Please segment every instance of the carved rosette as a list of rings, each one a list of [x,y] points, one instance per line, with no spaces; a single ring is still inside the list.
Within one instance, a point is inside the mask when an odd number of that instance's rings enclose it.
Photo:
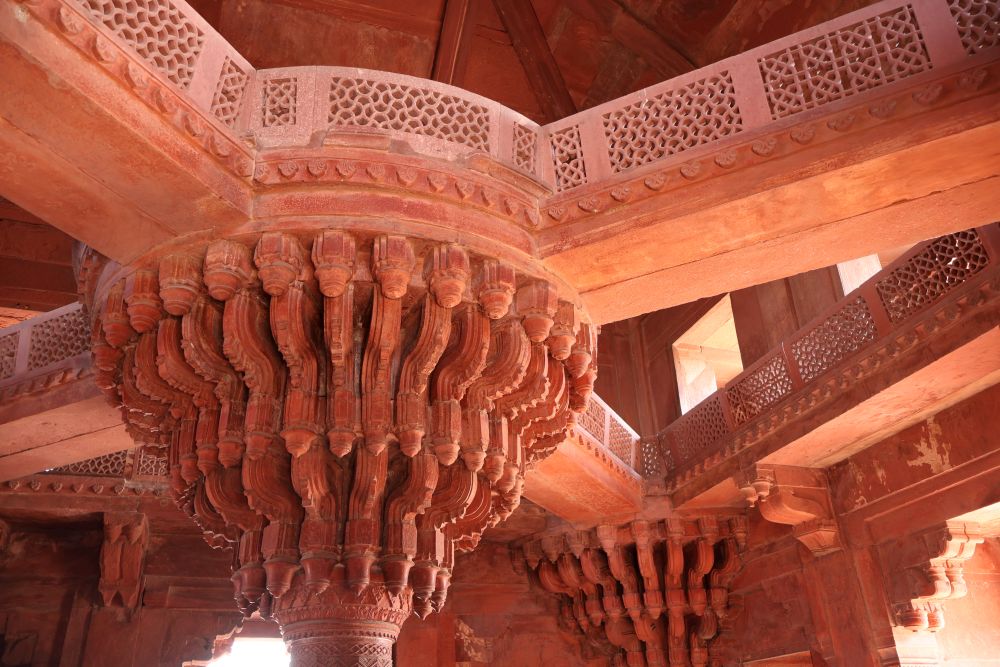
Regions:
[[[101,389],[121,407],[124,420],[137,441],[169,444],[174,501],[198,523],[213,546],[234,549],[234,594],[241,610],[272,615],[281,623],[297,664],[361,664],[332,646],[365,645],[371,665],[388,658],[398,628],[411,612],[423,617],[445,603],[456,551],[473,549],[484,529],[506,519],[520,502],[525,470],[563,441],[591,392],[595,373],[596,333],[572,299],[542,276],[516,270],[502,258],[473,255],[461,246],[390,235],[367,236],[329,229],[308,234],[265,232],[255,242],[224,240],[170,251],[137,267],[109,267],[95,290],[93,340]]]

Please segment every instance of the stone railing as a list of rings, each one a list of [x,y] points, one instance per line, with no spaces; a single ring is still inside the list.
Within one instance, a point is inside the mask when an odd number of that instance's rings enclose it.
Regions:
[[[915,246],[800,330],[661,432],[655,445],[643,446],[643,469],[649,477],[666,474],[669,488],[681,484],[767,436],[774,428],[842,391],[852,379],[858,381],[913,345],[920,336],[910,335],[912,329],[924,330],[924,336],[940,327],[933,322],[940,309],[981,292],[992,294],[1000,288],[1000,222],[982,227],[954,233]]]
[[[77,379],[87,374],[91,365],[90,344],[90,324],[82,305],[74,303],[31,318],[12,326],[0,330],[0,402],[7,401]]]
[[[445,158],[483,153],[512,168],[544,182],[551,182],[551,166],[540,149],[540,129],[537,124],[496,102],[452,86],[408,76],[364,69],[337,67],[296,67],[257,71],[248,89],[253,104],[244,107],[240,124],[265,147],[306,146],[317,133],[352,143],[364,140],[364,135],[380,134],[403,140],[415,151]]]
[[[95,27],[104,39],[95,39],[93,49],[98,59],[105,63],[115,60],[112,43],[136,55],[159,81],[182,94],[191,105],[215,118],[225,127],[234,128],[247,86],[254,73],[253,67],[189,5],[181,0],[73,0],[60,10],[58,20],[63,30],[74,34],[80,32],[82,26],[76,25],[81,18]],[[130,72],[130,78],[140,76],[139,72]]]
[[[640,439],[638,434],[612,409],[597,394],[593,393],[585,411],[577,417],[576,432],[579,436],[605,449],[622,463],[630,468],[635,469],[637,465],[638,448]]]
[[[646,166],[685,162],[732,139],[737,140],[760,128],[785,124],[805,113],[822,107],[825,113],[883,92],[886,86],[920,74],[951,66],[1000,43],[995,27],[1000,8],[996,1],[966,2],[962,0],[886,0],[820,25],[552,123],[542,128],[551,150],[554,190],[561,192],[626,175],[633,176]]]
[[[817,110],[827,113],[884,94],[887,88],[906,79],[908,84],[962,63],[1000,45],[995,25],[1000,16],[998,0],[886,0],[820,25],[541,127],[498,103],[454,87],[404,75],[352,68],[308,67],[256,70],[183,0],[59,0],[55,21],[69,38],[131,86],[242,177],[251,176],[252,153],[238,137],[251,137],[262,147],[305,147],[319,134],[375,134],[404,140],[415,150],[447,158],[483,153],[557,192],[550,205],[558,211],[560,196],[588,185],[615,183],[681,163],[749,136],[754,130],[786,126]],[[121,66],[119,50],[132,56]]]

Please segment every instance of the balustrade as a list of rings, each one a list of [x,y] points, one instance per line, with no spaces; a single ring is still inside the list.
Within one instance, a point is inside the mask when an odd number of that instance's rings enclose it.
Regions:
[[[906,350],[910,343],[898,345],[894,353],[883,348],[894,340],[905,340],[912,329],[934,330],[933,319],[943,305],[965,299],[995,300],[1000,269],[1000,223],[958,232],[917,245],[797,332],[661,432],[655,442],[643,446],[645,475],[667,474],[668,486],[679,485],[764,437],[781,422],[795,418],[819,400],[816,396],[842,391],[894,355]]]

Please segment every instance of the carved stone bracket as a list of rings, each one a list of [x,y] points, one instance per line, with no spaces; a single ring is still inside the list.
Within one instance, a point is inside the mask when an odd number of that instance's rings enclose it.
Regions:
[[[770,522],[791,525],[796,538],[817,557],[841,549],[841,544],[836,520],[832,507],[828,483],[822,471],[791,466],[756,464],[734,479],[746,498],[750,507],[757,506],[762,516]]]
[[[200,525],[210,545],[234,550],[233,584],[238,608],[278,619],[297,666],[340,657],[338,646],[353,642],[373,656],[388,657],[400,625],[412,612],[421,617],[444,606],[457,553],[475,548],[485,528],[505,520],[519,505],[526,471],[564,441],[594,389],[596,342],[582,312],[538,268],[524,267],[456,245],[407,236],[331,229],[263,232],[255,241],[223,239],[181,247],[122,270],[113,266],[93,289],[93,339],[102,385],[136,438],[168,445],[173,500]],[[134,604],[139,589],[117,590],[119,577],[111,575],[104,597]],[[107,546],[110,572],[120,540],[117,532]]]
[[[895,621],[897,625],[913,631],[940,631],[945,625],[943,602],[964,597],[968,591],[963,572],[964,565],[974,555],[976,546],[984,542],[984,534],[979,524],[949,521],[944,524],[917,534],[890,554],[887,572],[897,575],[889,583]]]
[[[146,550],[148,544],[149,534],[147,518],[143,513],[118,512],[106,512],[104,516],[104,540],[102,545],[100,559],[101,575],[99,583],[99,591],[106,606],[120,605],[133,611],[138,605],[141,597]]]
[[[591,531],[576,531],[546,535],[522,544],[514,558],[525,562],[533,583],[560,598],[562,625],[583,634],[592,646],[609,654],[615,667],[646,665],[701,666],[724,664],[723,658],[713,652],[714,641],[730,617],[729,586],[740,570],[740,547],[746,536],[742,518],[723,520],[711,516],[693,520],[670,519],[656,522],[639,520],[623,526],[603,525]]]

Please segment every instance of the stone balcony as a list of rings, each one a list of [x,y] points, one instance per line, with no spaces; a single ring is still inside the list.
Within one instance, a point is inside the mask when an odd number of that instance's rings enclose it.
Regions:
[[[995,223],[918,244],[717,391],[644,445],[642,468],[648,479],[662,480],[677,506],[699,498],[693,505],[738,505],[743,502],[734,479],[744,469],[756,463],[824,468],[1000,380],[1000,224]]]

